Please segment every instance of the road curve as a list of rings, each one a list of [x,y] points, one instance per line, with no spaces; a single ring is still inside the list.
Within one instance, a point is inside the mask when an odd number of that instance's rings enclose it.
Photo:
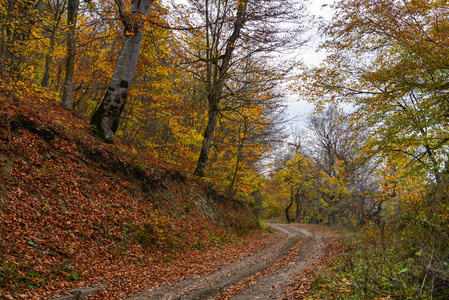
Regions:
[[[163,300],[180,300],[231,299],[280,299],[288,285],[292,283],[306,268],[318,260],[323,254],[325,243],[322,236],[318,234],[313,228],[306,225],[290,224],[266,224],[278,234],[278,242],[241,259],[236,262],[222,266],[214,273],[197,278],[189,278],[173,284],[157,287],[133,296],[127,299],[142,300],[146,299]]]

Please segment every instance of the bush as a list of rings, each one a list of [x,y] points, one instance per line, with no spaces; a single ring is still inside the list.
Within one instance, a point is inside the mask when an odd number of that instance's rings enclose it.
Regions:
[[[408,223],[406,227],[402,222],[395,226],[393,222],[383,228],[366,228],[353,237],[346,240],[344,252],[335,258],[328,267],[319,273],[316,277],[312,287],[313,291],[311,299],[322,298],[356,299],[381,299],[389,297],[400,299],[447,299],[449,295],[448,284],[443,282],[445,276],[436,274],[435,270],[439,270],[445,264],[436,263],[446,260],[449,248],[436,236],[431,236],[425,226],[421,226],[413,222]]]
[[[260,228],[259,221],[255,216],[247,215],[242,215],[238,217],[237,223],[234,227],[238,235],[243,235],[253,230],[258,229]]]

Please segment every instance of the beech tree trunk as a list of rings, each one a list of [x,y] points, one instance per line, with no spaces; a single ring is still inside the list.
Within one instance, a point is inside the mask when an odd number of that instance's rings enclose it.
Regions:
[[[227,41],[225,53],[219,57],[209,57],[209,61],[207,63],[210,65],[214,65],[214,73],[218,76],[209,79],[211,85],[208,90],[208,102],[209,106],[208,113],[208,122],[204,133],[204,137],[200,154],[194,174],[200,177],[204,177],[209,156],[209,152],[212,144],[215,129],[218,117],[222,95],[227,73],[229,68],[235,47],[235,43],[239,39],[241,31],[246,21],[246,12],[248,0],[239,1],[237,14],[232,34]],[[221,66],[218,64],[218,60],[222,60]]]
[[[68,0],[67,17],[67,23],[69,30],[67,37],[67,53],[66,70],[64,83],[63,88],[62,103],[62,107],[68,110],[71,110],[71,106],[73,95],[73,81],[75,68],[76,54],[76,40],[75,36],[76,32],[76,26],[77,16],[78,12],[79,0]]]
[[[208,121],[203,137],[204,137],[201,150],[196,169],[194,174],[200,177],[204,177],[207,164],[209,156],[210,149],[212,144],[213,138],[214,133],[218,118],[219,110],[220,99],[213,95],[208,97],[209,106],[208,113]]]
[[[118,127],[122,111],[125,105],[137,65],[143,36],[143,26],[144,18],[148,13],[150,6],[155,0],[132,0],[131,7],[131,18],[121,18],[125,26],[125,34],[127,34],[127,38],[122,47],[110,85],[100,105],[94,113],[90,121],[91,127],[91,133],[107,143],[113,143],[113,139]],[[121,7],[118,8],[122,13]]]

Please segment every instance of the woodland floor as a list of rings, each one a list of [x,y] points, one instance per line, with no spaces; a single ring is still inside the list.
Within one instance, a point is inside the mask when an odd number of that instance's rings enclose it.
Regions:
[[[340,233],[336,230],[319,226],[299,224],[267,224],[276,233],[265,239],[269,239],[265,246],[251,253],[241,257],[235,262],[219,266],[216,271],[206,275],[187,278],[178,282],[149,289],[145,292],[129,297],[134,300],[153,299],[167,300],[172,299],[214,299],[218,300],[229,299],[302,299],[308,295],[313,277],[319,268],[321,262],[338,251]]]
[[[313,277],[321,261],[338,250],[338,231],[324,227],[308,225],[268,224],[277,234],[255,231],[255,226],[240,231],[253,233],[240,236],[234,228],[243,221],[251,220],[252,214],[244,204],[221,196],[208,190],[206,186],[152,159],[135,155],[120,141],[113,146],[102,144],[88,134],[88,124],[83,120],[62,109],[50,99],[29,96],[25,92],[19,95],[0,89],[0,299],[80,299],[77,289],[92,285],[101,286],[102,290],[89,295],[91,299],[227,299],[302,299],[307,295]]]

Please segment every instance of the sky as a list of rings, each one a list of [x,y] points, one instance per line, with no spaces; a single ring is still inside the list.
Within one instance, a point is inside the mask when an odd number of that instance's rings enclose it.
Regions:
[[[318,34],[312,30],[305,34],[312,37],[309,43],[298,51],[296,54],[297,58],[304,62],[308,66],[318,65],[325,57],[325,53],[316,51],[317,48],[320,42],[320,38]],[[306,118],[313,110],[314,106],[306,101],[299,99],[299,95],[290,95],[288,103],[288,107],[287,111],[289,115],[288,119],[292,119],[293,125],[298,124],[303,125]],[[310,14],[315,16],[324,18],[324,20],[330,21],[333,15],[332,10],[329,6],[333,4],[334,0],[308,0],[309,2],[307,8]],[[186,3],[186,0],[174,0],[175,3]]]
[[[311,36],[311,41],[302,49],[298,49],[298,59],[302,60],[306,66],[315,66],[322,62],[326,54],[322,52],[317,52],[317,48],[321,40],[319,36],[315,31],[311,30],[306,34]],[[313,110],[314,106],[306,101],[304,100],[298,99],[299,95],[291,95],[288,105],[289,118],[293,119],[293,125],[302,125],[307,117]],[[333,15],[332,10],[329,6],[335,0],[311,0],[311,3],[308,7],[310,14],[324,18],[324,20],[330,21]]]

